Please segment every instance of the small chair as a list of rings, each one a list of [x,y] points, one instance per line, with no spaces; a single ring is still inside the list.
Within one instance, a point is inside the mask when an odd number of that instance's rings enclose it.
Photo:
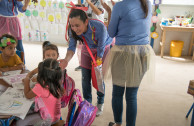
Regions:
[[[2,118],[0,118],[0,122],[1,126],[9,126],[10,121],[13,119],[15,119],[15,116],[11,116],[11,117],[6,118],[8,117]]]
[[[17,50],[16,49],[16,53],[21,59],[23,63],[24,61],[24,52]]]

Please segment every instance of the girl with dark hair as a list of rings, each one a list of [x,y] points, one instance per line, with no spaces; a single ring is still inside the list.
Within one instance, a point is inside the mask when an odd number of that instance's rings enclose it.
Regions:
[[[50,42],[51,41],[46,41],[42,44],[43,54],[43,60],[46,59],[51,58],[57,60],[59,56],[58,47]],[[34,75],[38,73],[38,68],[35,68],[35,69],[28,73],[27,76],[27,77],[32,78],[32,82],[36,82],[37,81],[36,77],[33,77]]]
[[[103,61],[109,49],[109,47],[112,42],[112,38],[109,37],[107,30],[105,26],[101,21],[95,20],[89,20],[86,14],[83,10],[77,9],[73,9],[70,11],[69,18],[69,38],[70,38],[69,42],[69,46],[65,59],[60,60],[60,65],[62,69],[66,68],[69,62],[75,53],[75,52],[77,41],[82,41],[83,45],[81,49],[81,56],[82,78],[82,84],[83,96],[88,102],[92,103],[91,74],[91,62],[92,60],[82,39],[84,37],[87,43],[94,56],[97,55],[96,59],[99,61]],[[98,95],[97,99],[97,103],[98,111],[96,115],[98,116],[102,114],[103,110],[104,98],[104,94],[100,92],[97,91],[97,95]]]
[[[113,7],[111,18],[108,28],[108,32],[111,37],[115,37],[116,41],[115,44],[107,55],[107,57],[104,63],[103,70],[105,74],[104,78],[112,76],[113,87],[112,96],[112,106],[114,118],[114,122],[110,122],[108,126],[121,126],[122,122],[123,104],[123,96],[125,91],[126,105],[126,126],[135,126],[137,111],[137,95],[138,89],[143,78],[145,73],[147,74],[151,72],[154,67],[151,63],[154,58],[154,54],[153,50],[149,44],[150,27],[151,19],[151,12],[152,8],[149,0],[125,0],[116,3]],[[147,76],[151,78],[154,76]]]
[[[26,116],[24,120],[19,120],[16,122],[16,126],[36,125],[39,126],[48,126],[52,124],[54,124],[60,119],[61,115],[60,108],[61,110],[61,100],[60,98],[63,94],[62,79],[61,81],[62,75],[62,71],[60,67],[59,68],[59,63],[55,60],[49,58],[38,64],[38,75],[37,79],[38,83],[35,85],[33,89],[30,89],[30,78],[28,77],[27,76],[24,80],[24,94],[27,99],[30,99],[35,98],[35,110],[36,112],[31,113]]]

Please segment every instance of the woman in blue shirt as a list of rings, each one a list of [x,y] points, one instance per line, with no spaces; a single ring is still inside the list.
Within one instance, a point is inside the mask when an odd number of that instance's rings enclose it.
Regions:
[[[109,76],[108,73],[110,73],[112,77],[113,86],[112,99],[112,106],[114,118],[115,123],[111,122],[109,124],[109,126],[121,126],[122,122],[123,102],[123,96],[125,91],[126,105],[126,126],[135,126],[137,110],[137,96],[138,88],[144,76],[144,74],[152,69],[151,61],[154,56],[153,50],[149,44],[150,27],[151,19],[151,3],[147,0],[123,0],[123,1],[116,3],[113,7],[111,18],[108,28],[108,32],[111,37],[115,37],[116,41],[114,46],[112,47],[110,52],[108,53],[104,63],[103,70],[105,73],[105,77]],[[108,71],[111,70],[111,72]]]
[[[69,36],[70,40],[69,41],[69,46],[65,59],[61,60],[60,67],[61,65],[62,69],[66,68],[66,67],[73,56],[75,52],[77,41],[82,41],[83,45],[81,49],[81,57],[82,77],[82,82],[83,96],[88,102],[92,103],[91,84],[91,64],[92,60],[90,56],[82,39],[83,36],[87,41],[88,45],[92,52],[95,57],[95,55],[97,56],[97,60],[104,60],[105,56],[109,49],[109,46],[112,42],[112,38],[110,38],[106,28],[104,24],[100,21],[96,20],[89,20],[86,14],[83,10],[77,9],[73,9],[70,11],[69,18]],[[98,116],[102,114],[103,110],[104,98],[104,94],[100,92],[97,91],[98,98],[97,104],[98,110],[96,114]]]
[[[23,5],[21,1],[15,0],[0,0],[0,36],[1,36],[8,33],[12,35],[17,38],[18,42],[17,46],[17,50],[22,51],[24,52],[23,45],[22,46],[22,41],[21,28],[19,20],[17,17],[18,13],[18,10],[23,13],[24,12],[25,12],[30,1],[31,0],[25,0],[24,5]]]

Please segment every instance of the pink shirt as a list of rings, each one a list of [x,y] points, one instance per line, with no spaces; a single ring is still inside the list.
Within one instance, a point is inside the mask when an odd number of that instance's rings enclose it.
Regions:
[[[49,91],[48,89],[43,88],[40,84],[36,84],[34,88],[31,90],[37,95],[36,98],[41,98],[44,104],[46,109],[48,110],[48,115],[49,113],[52,119],[52,122],[54,122],[60,119],[61,113],[60,111],[61,107],[61,100],[60,98],[58,99],[53,96]],[[43,118],[41,114],[41,116],[44,120],[44,116]],[[35,101],[36,103],[36,100]]]

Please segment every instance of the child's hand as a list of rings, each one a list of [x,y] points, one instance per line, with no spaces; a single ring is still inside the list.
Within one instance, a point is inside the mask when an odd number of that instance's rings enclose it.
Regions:
[[[24,85],[30,82],[30,78],[26,76],[27,77],[22,80]]]
[[[37,82],[37,79],[38,78],[34,77],[30,80],[32,80],[32,82]]]

